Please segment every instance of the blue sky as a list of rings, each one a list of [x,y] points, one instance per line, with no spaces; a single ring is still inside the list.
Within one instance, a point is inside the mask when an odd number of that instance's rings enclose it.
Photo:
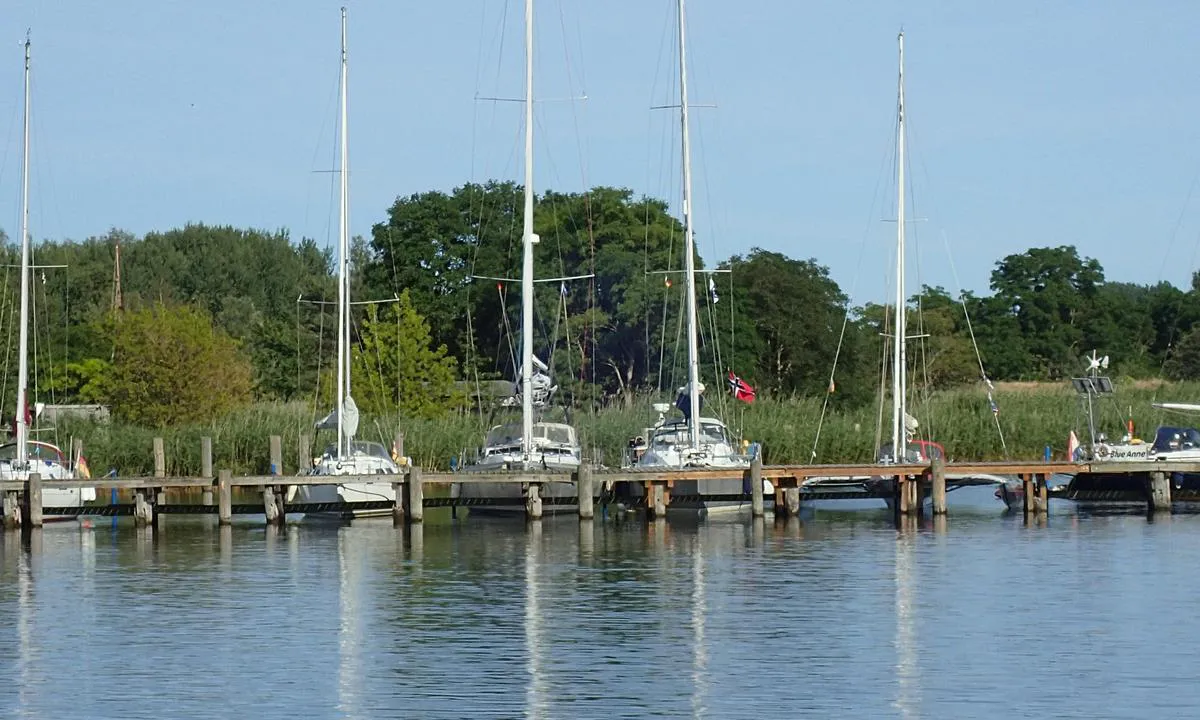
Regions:
[[[884,278],[895,230],[892,169],[897,30],[905,28],[912,163],[920,282],[984,291],[996,259],[1032,246],[1073,244],[1102,262],[1111,280],[1187,283],[1200,227],[1200,191],[1188,197],[1200,167],[1200,132],[1194,34],[1200,15],[1195,3],[1037,2],[990,3],[758,0],[689,0],[692,101],[718,107],[695,110],[697,229],[701,252],[708,263],[757,246],[820,261],[858,302],[885,298]],[[38,238],[81,238],[118,227],[140,234],[196,221],[276,229],[326,240],[331,211],[329,174],[333,156],[338,30],[337,0],[146,1],[110,0],[5,0],[0,60],[0,223],[11,235],[16,225],[21,49],[25,27],[34,31],[34,234]],[[354,0],[350,1],[352,229],[365,235],[396,196],[491,177],[519,178],[520,106],[476,101],[475,96],[521,94],[521,4],[518,0]],[[677,200],[668,161],[676,161],[672,114],[649,106],[673,101],[673,0],[538,0],[538,189],[577,190],[596,184],[624,186]]]

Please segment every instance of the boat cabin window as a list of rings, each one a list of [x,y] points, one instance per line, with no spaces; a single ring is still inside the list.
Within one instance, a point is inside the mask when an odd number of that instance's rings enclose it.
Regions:
[[[390,459],[390,455],[386,448],[379,443],[363,441],[354,441],[351,446],[351,454]],[[323,454],[330,457],[336,457],[338,454],[338,447],[334,443],[326,447]]]
[[[36,442],[27,442],[29,460],[41,460],[65,464],[65,458],[58,448],[48,444]],[[0,461],[10,461],[16,459],[17,449],[17,443],[12,442],[0,445]]]
[[[656,432],[652,439],[651,444],[656,447],[664,448],[676,445],[688,445],[690,441],[690,435],[688,427],[685,423],[676,423],[669,425],[665,425]],[[699,440],[701,444],[729,444],[729,440],[724,426],[719,423],[711,422],[707,423],[703,422],[700,425],[700,435]]]
[[[552,443],[572,445],[576,444],[574,429],[567,425],[559,424],[534,423],[533,428],[533,438],[546,440]],[[521,443],[522,433],[522,427],[517,424],[507,424],[509,425],[497,426],[488,432],[485,443],[489,446],[514,445]]]

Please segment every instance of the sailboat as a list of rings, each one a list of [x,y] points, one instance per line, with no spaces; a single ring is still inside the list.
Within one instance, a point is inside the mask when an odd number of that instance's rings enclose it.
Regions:
[[[24,97],[21,220],[21,268],[17,396],[14,415],[15,439],[0,446],[0,480],[26,480],[30,474],[38,474],[45,480],[77,480],[77,469],[84,473],[85,466],[76,458],[68,458],[61,449],[50,443],[30,439],[32,417],[28,395],[31,274],[29,216],[30,96],[31,41],[27,36],[24,46]],[[43,488],[43,503],[45,507],[78,507],[96,498],[95,487],[80,487],[66,488]],[[43,521],[72,520],[76,517],[46,515]]]
[[[359,419],[359,411],[351,394],[350,333],[350,262],[348,156],[348,93],[347,12],[344,6],[341,10],[340,142],[339,203],[337,366],[336,375],[335,408],[315,427],[336,430],[336,442],[325,449],[309,472],[314,475],[343,476],[379,475],[392,476],[400,473],[399,467],[382,444],[355,440]],[[380,482],[354,482],[300,487],[299,495],[304,503],[323,503],[385,501],[390,504],[397,499],[392,485],[394,478],[389,477]],[[349,516],[391,515],[390,505],[372,509],[356,509],[349,512]]]
[[[898,34],[897,157],[897,232],[895,278],[896,286],[892,352],[892,417],[891,440],[879,448],[877,459],[881,464],[926,464],[937,458],[945,459],[945,451],[941,445],[930,440],[916,439],[915,435],[920,426],[916,418],[907,412],[907,333],[905,272],[906,268],[906,136],[904,58],[904,32]],[[969,474],[948,473],[946,477],[950,484],[948,489],[954,489],[965,484],[987,484],[1004,485],[1008,478],[997,475],[975,473]],[[894,489],[895,477],[876,477],[866,483],[877,489],[883,486]],[[887,502],[890,508],[894,504],[889,493]],[[929,497],[926,489],[922,502]]]
[[[533,354],[534,266],[534,247],[540,240],[534,229],[533,149],[534,144],[533,91],[533,0],[525,0],[525,126],[521,294],[522,315],[521,360],[517,392],[521,405],[521,423],[498,425],[490,429],[476,463],[467,467],[467,471],[528,470],[575,471],[581,463],[581,449],[575,429],[569,424],[535,420],[534,413],[549,403],[555,389],[546,365]],[[481,505],[472,508],[472,513],[525,513],[521,483],[462,483],[458,491],[461,498],[501,500],[503,504]],[[543,498],[576,497],[572,483],[547,483],[541,489]],[[575,505],[551,503],[544,508],[546,513],[575,512]]]
[[[659,414],[656,424],[644,431],[644,442],[633,442],[637,452],[632,464],[639,468],[673,468],[696,467],[747,468],[751,459],[737,452],[726,426],[719,418],[705,415],[702,395],[705,388],[699,377],[698,323],[691,167],[687,73],[685,6],[684,0],[677,1],[679,56],[681,147],[683,179],[682,216],[684,228],[684,262],[688,365],[688,383],[678,390],[675,406],[683,416],[666,417],[671,407],[664,403],[656,404],[655,409]],[[704,494],[733,494],[745,492],[739,472],[737,479],[677,481],[673,491],[676,495],[694,497]],[[749,502],[691,500],[671,503],[670,509],[702,512],[720,509],[749,509]],[[772,487],[764,480],[764,491]]]

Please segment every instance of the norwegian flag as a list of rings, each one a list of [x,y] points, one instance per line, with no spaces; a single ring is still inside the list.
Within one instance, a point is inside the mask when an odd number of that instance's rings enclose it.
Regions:
[[[746,381],[737,376],[733,371],[728,371],[727,378],[731,391],[736,399],[751,403],[755,400],[756,393],[753,387],[749,385]]]

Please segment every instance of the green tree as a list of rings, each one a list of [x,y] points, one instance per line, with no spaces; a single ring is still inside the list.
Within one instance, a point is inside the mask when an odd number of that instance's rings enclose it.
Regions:
[[[991,278],[991,286],[997,298],[1016,320],[1021,336],[1036,364],[1031,373],[1039,378],[1058,379],[1074,372],[1078,357],[1085,351],[1085,326],[1089,316],[1094,314],[1096,299],[1104,282],[1103,270],[1095,259],[1081,258],[1073,245],[1051,248],[1034,248],[1020,254],[1010,255],[998,262]]]
[[[455,390],[455,358],[448,357],[445,345],[431,347],[430,325],[413,307],[408,291],[403,291],[397,302],[388,305],[381,313],[375,304],[368,304],[360,335],[360,344],[355,347],[352,362],[352,392],[362,410],[374,413],[397,411],[404,417],[423,418],[440,416],[460,403]]]
[[[237,343],[224,331],[214,327],[209,315],[201,309],[185,305],[156,304],[148,307],[111,316],[106,328],[114,344],[113,363],[101,382],[99,395],[111,406],[114,416],[124,421],[149,426],[166,426],[208,420],[250,399],[252,367],[240,352]]]

